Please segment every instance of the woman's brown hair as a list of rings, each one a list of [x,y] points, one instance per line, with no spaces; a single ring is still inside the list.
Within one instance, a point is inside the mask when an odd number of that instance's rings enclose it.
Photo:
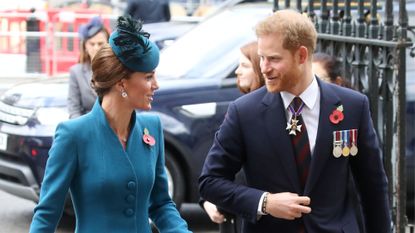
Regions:
[[[351,87],[349,82],[345,79],[342,76],[343,71],[341,62],[337,60],[337,58],[333,56],[326,53],[324,53],[318,52],[320,53],[315,53],[313,56],[313,63],[320,63],[327,73],[328,77],[326,78],[329,78],[331,83],[333,83],[346,87]]]
[[[94,35],[86,39],[81,41],[81,43],[80,54],[78,63],[86,63],[90,64],[91,62],[91,58],[86,50],[86,44],[89,39],[98,34],[102,32],[105,35],[107,40],[108,40],[109,36],[109,34],[108,30],[104,27]]]
[[[264,78],[261,72],[260,65],[260,58],[258,54],[258,45],[256,41],[247,44],[241,47],[240,49],[243,55],[248,58],[248,59],[252,64],[255,75],[255,86],[247,88],[243,88],[238,85],[239,90],[243,93],[248,93],[263,86],[265,83]]]
[[[101,98],[110,91],[110,90],[116,83],[122,79],[128,79],[133,72],[124,66],[119,60],[114,53],[112,49],[109,44],[105,44],[96,54],[92,61],[92,74],[93,72],[91,83],[92,86],[99,98]]]

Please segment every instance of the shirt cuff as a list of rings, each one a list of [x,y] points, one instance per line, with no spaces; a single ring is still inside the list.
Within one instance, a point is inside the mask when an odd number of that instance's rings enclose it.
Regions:
[[[257,215],[267,215],[267,214],[262,212],[262,207],[265,195],[268,193],[266,192],[264,192],[261,196],[261,198],[260,198],[257,210]]]

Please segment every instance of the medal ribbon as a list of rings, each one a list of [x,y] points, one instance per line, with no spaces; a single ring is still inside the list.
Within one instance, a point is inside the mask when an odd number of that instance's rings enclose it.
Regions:
[[[289,105],[289,109],[292,114],[292,118],[293,116],[296,120],[297,116],[299,116],[301,114],[304,106],[305,105],[303,101],[296,112],[294,108],[292,105]]]
[[[356,131],[358,130],[354,129],[353,129],[351,134],[352,140],[352,144],[356,145]]]
[[[345,147],[346,146],[348,147],[349,145],[348,140],[349,142],[348,134],[347,130],[343,130],[342,133],[343,146]]]
[[[334,135],[334,142],[338,142],[341,141],[340,132],[339,131],[335,131],[333,135]]]

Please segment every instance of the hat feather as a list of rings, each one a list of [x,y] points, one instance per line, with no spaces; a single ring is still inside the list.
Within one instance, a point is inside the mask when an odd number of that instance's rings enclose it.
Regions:
[[[142,31],[142,21],[138,21],[133,19],[129,16],[119,16],[117,23],[117,29],[119,33],[118,37],[114,38],[114,43],[120,48],[121,54],[125,59],[127,61],[135,56],[136,57],[141,57],[145,55],[150,48],[147,38],[149,38],[150,34],[146,32]]]

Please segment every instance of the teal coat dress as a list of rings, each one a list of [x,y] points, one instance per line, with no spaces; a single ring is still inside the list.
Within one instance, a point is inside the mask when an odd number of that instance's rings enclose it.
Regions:
[[[62,214],[65,198],[69,189],[72,196],[76,217],[76,233],[151,233],[151,228],[149,222],[149,218],[153,221],[162,233],[167,232],[175,233],[188,232],[186,223],[180,216],[168,193],[168,186],[164,164],[164,146],[162,128],[158,117],[148,114],[133,114],[131,128],[126,149],[124,150],[116,135],[111,129],[100,104],[97,100],[91,112],[79,118],[60,123],[57,128],[53,144],[50,152],[42,185],[39,204],[35,207],[33,220],[30,229],[30,233],[44,233],[55,232],[57,225]],[[151,146],[143,141],[143,136],[145,129],[155,140],[155,144]]]

